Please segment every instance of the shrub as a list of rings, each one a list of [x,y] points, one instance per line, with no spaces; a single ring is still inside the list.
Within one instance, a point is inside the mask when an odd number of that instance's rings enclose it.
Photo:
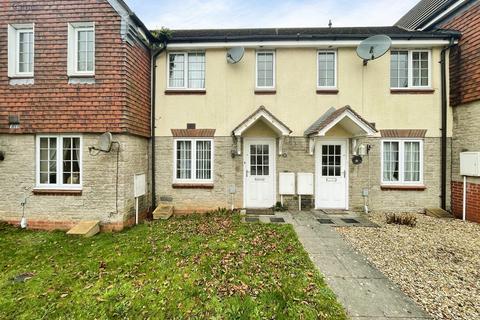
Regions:
[[[417,223],[417,219],[415,215],[406,213],[408,214],[388,213],[390,214],[386,214],[386,223],[389,224],[393,224],[404,225],[412,227],[415,227]]]

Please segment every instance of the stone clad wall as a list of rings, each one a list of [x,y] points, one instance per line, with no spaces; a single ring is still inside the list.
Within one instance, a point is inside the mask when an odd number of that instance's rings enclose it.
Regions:
[[[243,155],[232,158],[231,151],[236,149],[235,144],[232,137],[215,137],[214,189],[177,189],[172,187],[173,177],[173,137],[157,137],[157,196],[157,200],[167,199],[172,201],[177,213],[188,213],[196,211],[204,211],[221,207],[230,207],[232,203],[229,192],[229,186],[235,185],[237,191],[234,197],[234,206],[240,209],[243,205]],[[354,166],[348,158],[350,177],[349,184],[350,210],[363,210],[363,204],[362,189],[370,187],[370,209],[378,211],[385,210],[408,211],[423,211],[425,207],[438,207],[440,203],[440,138],[425,138],[424,143],[424,180],[426,189],[422,191],[391,191],[381,190],[380,183],[380,138],[372,138],[367,140],[372,146],[370,154],[361,165]],[[315,173],[315,156],[308,153],[308,140],[304,137],[289,137],[284,140],[283,151],[287,156],[280,156],[276,153],[277,177],[278,184],[278,172],[308,172]],[[294,210],[298,208],[297,196],[287,196],[284,201],[290,209]],[[313,200],[308,197],[304,197],[304,206]],[[277,200],[280,200],[277,184]]]
[[[0,150],[6,152],[5,160],[0,163],[0,182],[0,219],[16,223],[21,218],[22,210],[20,203],[24,197],[28,196],[26,214],[31,226],[43,229],[66,229],[79,220],[100,220],[104,229],[117,230],[122,229],[124,225],[130,223],[134,214],[133,183],[133,174],[143,172],[148,173],[148,139],[127,135],[114,135],[114,141],[120,141],[118,197],[118,214],[115,207],[116,163],[116,147],[108,154],[102,153],[96,156],[89,155],[88,147],[97,144],[98,134],[83,134],[83,189],[81,195],[35,195],[31,193],[35,185],[35,135],[14,135],[0,134]],[[148,196],[142,198],[140,202],[140,212],[146,212],[150,204]]]

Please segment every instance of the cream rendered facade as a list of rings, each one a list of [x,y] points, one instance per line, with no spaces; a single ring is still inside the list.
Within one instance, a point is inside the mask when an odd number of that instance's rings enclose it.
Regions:
[[[429,206],[439,207],[440,181],[441,94],[440,52],[446,43],[438,41],[423,45],[415,44],[413,48],[431,50],[430,68],[431,78],[430,92],[412,92],[392,93],[390,86],[390,52],[364,66],[355,51],[355,45],[337,47],[333,41],[329,49],[337,52],[337,93],[327,92],[317,92],[317,52],[325,47],[286,47],[276,46],[267,49],[275,51],[275,94],[255,94],[256,60],[256,51],[268,48],[262,47],[247,47],[243,58],[238,64],[229,64],[226,60],[227,47],[201,49],[201,44],[194,49],[205,51],[205,93],[195,94],[180,91],[173,94],[168,93],[168,52],[189,51],[188,44],[173,46],[157,58],[156,65],[156,113],[157,167],[156,180],[157,200],[170,199],[178,212],[186,212],[233,206],[237,208],[245,208],[244,189],[244,157],[238,145],[248,138],[270,137],[275,139],[276,149],[282,148],[282,154],[275,152],[275,190],[274,202],[279,201],[278,186],[278,173],[286,171],[314,173],[317,179],[315,153],[320,151],[311,145],[327,139],[346,141],[347,147],[344,154],[347,179],[347,204],[344,209],[359,209],[363,207],[365,188],[369,191],[368,201],[371,210],[396,209],[417,211]],[[423,141],[423,170],[422,189],[405,190],[401,188],[384,190],[381,181],[381,130],[422,129],[426,131]],[[188,123],[195,123],[197,129],[215,129],[213,185],[207,189],[173,186],[174,138],[170,129],[185,129]],[[324,137],[307,137],[303,134],[315,121],[333,107],[337,109],[348,105],[362,118],[375,125],[376,133],[359,137],[341,122],[326,133]],[[246,130],[240,139],[233,137],[232,131],[262,105],[292,132],[283,137],[262,118]],[[367,143],[372,147],[361,165],[354,165],[351,160],[354,138],[358,139],[355,144]],[[452,113],[448,107],[448,139],[452,130]],[[394,41],[394,47],[411,49],[414,45],[397,46]],[[288,202],[293,205],[297,199],[291,197]]]

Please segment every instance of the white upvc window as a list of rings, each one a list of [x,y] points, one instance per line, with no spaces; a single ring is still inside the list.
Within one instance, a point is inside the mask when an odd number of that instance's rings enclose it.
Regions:
[[[81,189],[82,185],[82,137],[74,135],[39,135],[36,139],[36,187],[48,189]]]
[[[381,182],[385,185],[423,185],[423,140],[411,140],[393,139],[391,140],[382,140],[381,152],[382,154],[382,160],[381,164],[382,178]]]
[[[333,50],[319,50],[317,54],[317,88],[323,89],[328,88],[337,88],[337,52]]]
[[[68,76],[94,76],[95,72],[95,27],[93,22],[82,22],[78,23],[68,23]]]
[[[214,151],[213,139],[197,138],[191,138],[185,139],[174,139],[174,182],[181,183],[209,183],[213,182],[213,159]]]
[[[256,51],[256,89],[275,89],[275,51]]]
[[[168,55],[168,89],[184,89],[201,90],[205,89],[205,52],[200,52],[194,51],[192,52],[170,52]]]
[[[26,78],[34,76],[34,24],[13,24],[8,26],[8,74],[10,78],[19,77],[24,77]]]
[[[397,89],[408,88],[431,88],[431,50],[403,50],[397,49],[391,51],[391,71],[390,75],[391,81],[391,88]]]

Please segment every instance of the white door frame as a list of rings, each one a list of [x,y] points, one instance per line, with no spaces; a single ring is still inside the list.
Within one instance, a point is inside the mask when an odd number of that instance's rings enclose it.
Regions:
[[[321,160],[318,153],[322,151],[317,147],[320,143],[325,142],[331,142],[329,143],[340,142],[345,143],[345,158],[346,156],[345,163],[345,208],[336,208],[341,209],[349,210],[349,167],[350,157],[349,152],[350,147],[349,138],[338,138],[332,137],[326,138],[322,137],[318,137],[315,141],[315,197],[316,199],[318,188],[318,175],[321,169]],[[323,209],[317,207],[317,202],[315,199],[315,209]]]
[[[272,144],[273,147],[271,151],[272,153],[272,162],[273,184],[273,202],[272,206],[274,206],[277,198],[276,193],[276,138],[260,137],[252,137],[248,138],[243,138],[243,168],[242,172],[243,176],[243,208],[247,208],[246,203],[247,205],[247,192],[246,169],[247,171],[246,165],[246,161],[247,147],[248,143],[257,142],[261,143],[266,141]]]

